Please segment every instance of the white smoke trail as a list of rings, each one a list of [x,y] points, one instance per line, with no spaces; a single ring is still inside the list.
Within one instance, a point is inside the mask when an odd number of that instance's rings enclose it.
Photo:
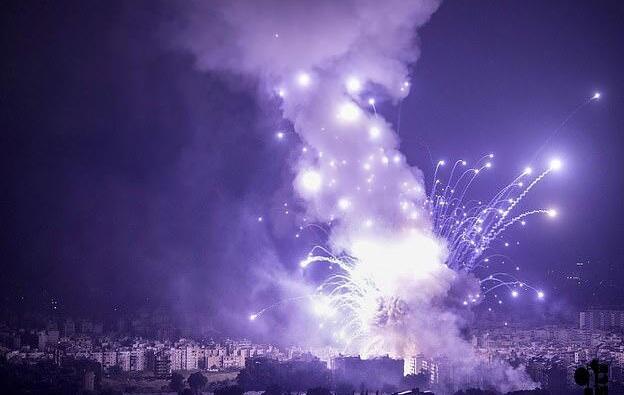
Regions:
[[[280,98],[284,117],[289,120],[305,145],[295,171],[294,188],[303,201],[307,218],[315,222],[331,224],[329,241],[332,254],[347,254],[355,258],[351,276],[361,282],[351,292],[359,297],[337,308],[349,311],[347,322],[338,321],[347,334],[349,349],[366,355],[387,354],[404,357],[420,352],[451,357],[467,368],[476,362],[469,345],[460,336],[461,315],[453,308],[454,288],[461,287],[461,292],[478,292],[478,282],[445,266],[447,255],[445,242],[434,236],[431,219],[425,207],[426,192],[420,171],[408,165],[404,156],[398,151],[399,139],[389,123],[377,114],[375,106],[381,100],[397,101],[405,97],[410,89],[408,67],[419,55],[414,31],[427,21],[440,4],[435,0],[407,1],[402,0],[298,1],[261,0],[198,2],[187,4],[186,21],[178,43],[195,54],[199,68],[249,75],[259,78],[270,94]],[[505,374],[500,384],[516,388],[524,386],[525,381]]]

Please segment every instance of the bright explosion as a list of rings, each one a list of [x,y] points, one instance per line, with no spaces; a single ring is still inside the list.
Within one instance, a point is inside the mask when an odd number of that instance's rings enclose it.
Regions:
[[[249,320],[262,327],[263,314],[290,301],[309,301],[309,311],[319,328],[310,329],[308,314],[291,315],[286,326],[300,343],[329,340],[351,354],[409,357],[419,353],[448,358],[467,373],[482,363],[462,334],[470,307],[481,302],[489,293],[501,305],[501,295],[530,296],[540,302],[547,294],[504,271],[494,269],[503,255],[494,251],[511,246],[506,231],[527,225],[530,217],[542,215],[553,220],[559,213],[551,207],[524,210],[524,198],[550,174],[562,168],[563,162],[554,158],[542,171],[528,167],[490,199],[481,201],[471,198],[470,187],[493,168],[493,154],[471,163],[465,160],[434,163],[433,179],[426,183],[420,170],[411,166],[399,149],[400,116],[393,125],[380,114],[397,107],[413,87],[409,80],[410,67],[419,56],[415,31],[427,22],[441,2],[435,0],[337,1],[313,2],[315,6],[285,6],[283,1],[269,0],[242,2],[195,2],[181,41],[195,55],[197,65],[205,70],[230,71],[236,76],[252,76],[279,107],[288,126],[281,125],[272,138],[275,144],[296,145],[300,154],[292,167],[295,202],[285,202],[277,209],[254,218],[254,222],[270,227],[278,213],[280,224],[297,220],[296,239],[309,229],[323,229],[315,247],[302,259],[298,274],[290,271],[269,278],[277,281],[286,298],[249,315]],[[499,367],[494,383],[503,393],[513,389],[532,388],[528,375],[506,366]],[[549,137],[530,162],[537,162],[538,154],[576,112],[592,102],[602,100],[599,92],[593,92]],[[489,377],[497,369],[487,364]]]
[[[418,171],[409,167],[400,152],[396,150],[397,140],[389,125],[375,111],[368,113],[359,95],[366,87],[363,81],[349,77],[343,85],[334,110],[328,107],[323,95],[307,92],[306,100],[319,99],[318,107],[327,111],[320,119],[330,121],[332,113],[336,115],[331,127],[321,127],[321,134],[309,137],[316,144],[304,145],[299,169],[293,186],[306,203],[308,215],[302,219],[323,227],[329,236],[328,244],[314,247],[300,265],[305,272],[312,265],[325,264],[331,272],[308,298],[312,312],[319,319],[319,328],[329,331],[346,352],[370,356],[386,354],[403,357],[426,348],[428,342],[420,340],[417,329],[420,322],[432,313],[446,314],[446,310],[479,303],[490,293],[504,286],[513,299],[528,291],[538,300],[545,298],[543,292],[505,272],[494,272],[479,279],[477,271],[490,268],[490,259],[499,255],[490,253],[497,245],[510,246],[500,238],[513,226],[526,226],[528,217],[539,215],[554,218],[558,212],[550,207],[518,211],[518,206],[543,179],[564,166],[558,158],[552,159],[541,173],[533,175],[533,169],[528,167],[487,201],[471,200],[469,190],[480,175],[492,168],[494,154],[485,155],[470,166],[466,160],[456,160],[445,173],[447,161],[437,161],[430,186],[426,187]],[[313,87],[306,72],[297,78],[299,89],[320,89],[326,84],[317,72]],[[250,319],[255,320],[271,309],[279,306],[280,302],[250,315]],[[399,91],[403,92],[410,84],[402,82]],[[377,100],[369,98],[365,101],[370,106]],[[299,133],[306,139],[304,130]]]

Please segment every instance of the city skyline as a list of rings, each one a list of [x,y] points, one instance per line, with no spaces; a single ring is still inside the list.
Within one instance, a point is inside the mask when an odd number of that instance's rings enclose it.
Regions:
[[[612,393],[620,393],[623,376],[624,310],[604,311],[580,312],[575,326],[564,327],[553,325],[535,327],[522,322],[510,325],[495,323],[472,329],[467,337],[487,364],[480,370],[467,371],[448,358],[419,353],[403,359],[393,359],[386,356],[364,359],[359,356],[344,356],[339,349],[330,347],[310,348],[299,345],[278,345],[247,340],[223,338],[217,340],[205,335],[180,332],[172,329],[166,315],[132,317],[119,321],[112,327],[88,320],[52,319],[34,326],[18,328],[0,324],[0,347],[7,362],[13,366],[42,364],[48,361],[61,366],[82,360],[100,364],[102,371],[96,374],[96,384],[127,389],[130,381],[135,390],[159,392],[176,374],[186,377],[199,372],[207,375],[212,389],[224,383],[238,383],[249,390],[266,388],[273,375],[280,378],[282,387],[303,390],[317,383],[329,386],[344,385],[370,389],[391,388],[413,385],[432,389],[438,393],[453,393],[462,388],[476,387],[489,388],[493,366],[508,363],[515,367],[523,366],[537,386],[556,394],[575,393],[574,370],[594,357],[608,364]],[[307,381],[302,381],[301,372],[307,372]]]

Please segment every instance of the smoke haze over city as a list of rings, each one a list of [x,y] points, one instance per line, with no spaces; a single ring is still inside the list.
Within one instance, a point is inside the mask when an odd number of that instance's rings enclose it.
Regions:
[[[624,93],[624,55],[621,46],[623,6],[617,2],[574,2],[304,1],[263,1],[48,3],[11,2],[3,16],[6,55],[2,63],[2,247],[5,272],[0,279],[3,318],[29,312],[111,321],[143,312],[163,311],[172,321],[201,326],[202,334],[316,348],[331,347],[350,356],[408,358],[420,353],[452,359],[463,372],[479,370],[471,332],[475,326],[517,324],[578,326],[578,313],[589,308],[620,309],[624,303],[621,235],[623,210],[617,199],[624,187],[621,165]],[[522,365],[505,362],[492,367],[489,386],[504,392],[537,386]]]

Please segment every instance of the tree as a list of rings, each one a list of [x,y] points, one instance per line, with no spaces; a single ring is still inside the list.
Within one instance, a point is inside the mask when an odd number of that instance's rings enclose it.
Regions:
[[[306,392],[307,395],[331,395],[331,393],[329,389],[322,387],[317,387],[309,389]]]
[[[489,390],[484,390],[476,388],[470,388],[465,390],[461,390],[455,393],[455,395],[498,395],[494,392]]]
[[[214,391],[214,395],[243,395],[244,393],[243,388],[237,385],[233,385],[231,386],[227,386],[219,388]]]
[[[345,382],[341,382],[336,385],[335,390],[336,395],[351,395],[355,392],[355,388],[350,384]]]
[[[187,380],[188,383],[193,392],[193,393],[198,394],[203,390],[206,385],[208,381],[208,380],[201,372],[197,372],[190,375]]]
[[[265,391],[262,395],[282,395],[284,391],[283,392],[282,388],[278,385],[273,384],[268,386]]]
[[[184,378],[181,374],[177,373],[173,372],[175,373],[172,373],[169,385],[169,389],[172,391],[177,392],[181,392],[184,388],[185,387],[184,382]]]
[[[112,376],[119,376],[123,373],[123,369],[118,365],[113,365],[108,368],[108,373]]]

